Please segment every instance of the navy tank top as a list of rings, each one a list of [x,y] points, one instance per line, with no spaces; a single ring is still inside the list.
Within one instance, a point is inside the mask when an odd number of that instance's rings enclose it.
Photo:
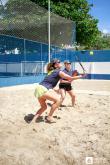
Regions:
[[[44,79],[40,84],[47,88],[47,89],[51,89],[55,87],[60,79],[62,77],[59,76],[59,72],[62,70],[59,69],[57,69],[53,71],[44,78]]]

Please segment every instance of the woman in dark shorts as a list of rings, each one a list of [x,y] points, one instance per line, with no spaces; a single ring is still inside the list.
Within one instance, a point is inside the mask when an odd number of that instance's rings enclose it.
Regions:
[[[72,89],[71,82],[72,81],[68,81],[62,78],[60,81],[59,86],[60,91],[59,89],[61,96],[61,105],[59,106],[64,106],[62,104],[66,95],[66,91],[70,96],[72,101],[72,106],[74,106],[75,102],[75,95]],[[78,75],[78,74],[77,70],[74,70],[74,72],[71,68],[71,62],[67,61],[64,62],[65,68],[63,71],[65,73],[69,75],[69,76],[73,76],[73,77]]]

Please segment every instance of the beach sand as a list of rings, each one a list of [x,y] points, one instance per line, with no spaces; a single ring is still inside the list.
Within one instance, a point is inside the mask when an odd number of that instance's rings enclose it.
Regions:
[[[76,96],[76,107],[70,107],[71,102],[70,97],[67,95],[63,103],[68,107],[62,107],[61,110],[57,110],[54,115],[54,119],[57,123],[49,124],[42,120],[37,123],[33,124],[26,122],[26,117],[30,114],[35,114],[39,107],[40,107],[38,102],[34,96],[34,92],[36,84],[15,86],[9,87],[0,88],[0,165],[84,165],[88,164],[101,165],[110,165],[110,81],[94,80],[77,80],[73,82],[73,86]],[[50,106],[48,109],[43,115],[44,117],[49,112]]]

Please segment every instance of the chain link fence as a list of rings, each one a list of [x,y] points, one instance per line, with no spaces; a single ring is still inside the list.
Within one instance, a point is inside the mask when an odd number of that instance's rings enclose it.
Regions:
[[[39,75],[45,73],[45,67],[48,60],[49,44],[48,46],[49,37],[48,33],[49,31],[48,26],[49,28],[49,19],[48,10],[40,6],[29,0],[0,0],[0,76],[19,76],[24,77],[22,76]],[[51,7],[50,18],[50,48],[51,58],[58,58],[62,60],[66,59],[68,56],[71,57],[71,53],[68,53],[65,48],[74,44],[76,39],[76,27],[75,22],[71,21],[70,19],[66,19],[54,13]]]

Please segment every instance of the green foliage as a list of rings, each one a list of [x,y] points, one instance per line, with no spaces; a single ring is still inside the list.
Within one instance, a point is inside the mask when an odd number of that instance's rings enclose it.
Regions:
[[[103,49],[104,50],[110,50],[110,36],[106,37],[108,36],[102,36],[104,37],[100,36],[99,36],[93,46],[93,50],[94,49],[98,50],[96,49],[101,50]]]

